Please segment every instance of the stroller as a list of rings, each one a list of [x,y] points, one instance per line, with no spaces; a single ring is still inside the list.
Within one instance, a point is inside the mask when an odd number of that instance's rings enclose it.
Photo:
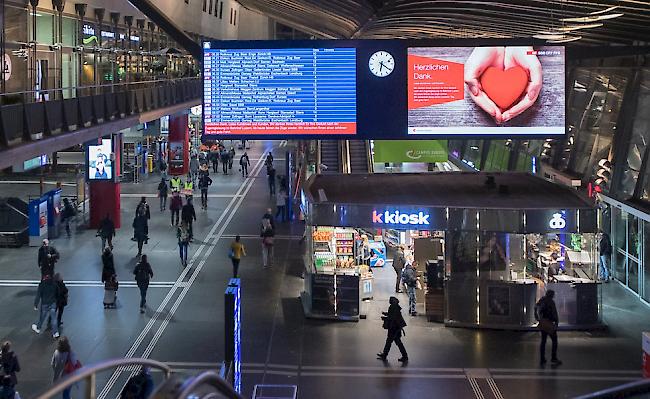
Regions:
[[[116,275],[113,275],[109,280],[105,282],[105,288],[103,304],[104,304],[104,309],[115,309],[116,307],[117,296],[116,295],[119,287],[119,283],[116,278]]]

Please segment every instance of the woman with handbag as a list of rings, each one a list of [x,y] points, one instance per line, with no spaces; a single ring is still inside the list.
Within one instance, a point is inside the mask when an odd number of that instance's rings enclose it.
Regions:
[[[57,383],[83,366],[81,364],[72,350],[68,338],[65,336],[61,336],[58,341],[56,350],[55,350],[50,363],[54,373],[53,383]],[[63,399],[68,399],[72,396],[70,394],[72,387],[68,387],[63,391],[62,396]]]
[[[407,325],[401,313],[401,309],[398,298],[391,296],[389,299],[389,307],[387,312],[382,312],[383,328],[387,330],[387,336],[385,345],[383,351],[377,354],[378,359],[386,360],[393,342],[395,342],[401,353],[401,357],[397,360],[404,363],[408,361],[408,355],[401,339],[403,328]]]
[[[229,256],[232,262],[233,268],[233,278],[238,278],[238,270],[239,266],[242,256],[246,256],[245,246],[241,242],[240,243],[241,239],[240,235],[237,235],[234,242],[231,244]]]
[[[262,239],[262,249],[263,267],[266,268],[271,266],[272,253],[274,241],[274,232],[271,223],[268,218],[262,218],[262,229],[260,235]]]
[[[541,333],[540,350],[540,365],[544,365],[546,362],[545,351],[547,338],[550,337],[552,342],[552,356],[551,361],[553,365],[557,366],[563,363],[557,358],[558,339],[557,338],[557,328],[559,320],[554,298],[555,290],[548,290],[545,295],[537,303],[535,307],[535,317],[539,322],[538,327]]]

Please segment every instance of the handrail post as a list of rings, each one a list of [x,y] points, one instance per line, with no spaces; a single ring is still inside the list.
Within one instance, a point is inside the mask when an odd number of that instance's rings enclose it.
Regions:
[[[96,373],[92,373],[87,377],[86,386],[86,391],[85,398],[88,399],[96,399]]]

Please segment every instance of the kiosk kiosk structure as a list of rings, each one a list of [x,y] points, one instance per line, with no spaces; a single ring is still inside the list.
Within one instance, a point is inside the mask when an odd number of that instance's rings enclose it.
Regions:
[[[525,173],[477,173],[457,172],[434,174],[366,175],[313,175],[303,186],[308,244],[306,258],[305,288],[302,297],[306,316],[348,320],[359,319],[360,284],[370,267],[356,257],[339,256],[337,236],[344,234],[346,238],[366,235],[378,243],[389,230],[392,237],[389,247],[405,243],[419,265],[425,285],[418,302],[424,302],[426,315],[432,320],[437,313],[447,326],[511,329],[527,329],[535,327],[534,305],[547,289],[555,289],[561,328],[589,329],[601,326],[600,286],[597,280],[597,256],[596,252],[597,212],[593,204],[571,188],[557,185]],[[374,290],[375,299],[383,294]]]

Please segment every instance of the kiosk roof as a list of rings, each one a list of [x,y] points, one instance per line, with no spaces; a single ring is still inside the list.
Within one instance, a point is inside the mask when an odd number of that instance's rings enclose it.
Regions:
[[[592,203],[570,187],[559,185],[526,173],[446,172],[442,173],[416,174],[350,174],[314,175],[309,179],[306,192],[312,203],[327,203],[377,205],[412,205],[436,207],[487,209],[578,209],[593,208]],[[488,176],[494,177],[495,186],[490,187],[487,183]]]

